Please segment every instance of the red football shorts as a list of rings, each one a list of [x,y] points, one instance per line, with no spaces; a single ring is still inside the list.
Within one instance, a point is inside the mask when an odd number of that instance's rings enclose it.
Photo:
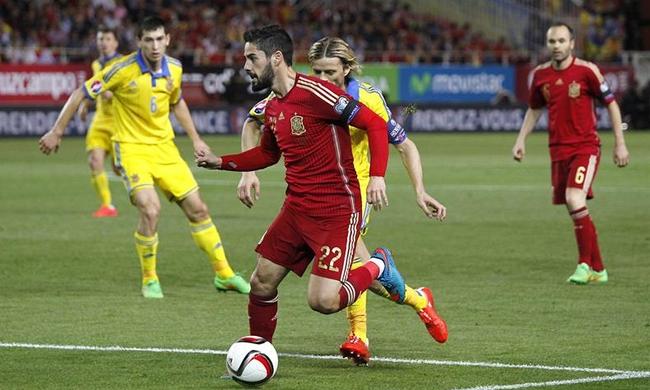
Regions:
[[[347,280],[354,255],[356,244],[360,231],[361,217],[358,212],[343,216],[320,217],[316,218],[304,214],[285,204],[278,215],[264,234],[256,248],[256,252],[274,263],[289,269],[301,277],[310,263],[313,259],[312,274],[331,279],[342,281]]]
[[[553,204],[566,204],[565,193],[567,188],[577,188],[583,190],[587,195],[587,199],[593,199],[592,184],[599,166],[600,154],[580,154],[572,156],[568,159],[559,161],[553,161],[551,170],[553,193]]]

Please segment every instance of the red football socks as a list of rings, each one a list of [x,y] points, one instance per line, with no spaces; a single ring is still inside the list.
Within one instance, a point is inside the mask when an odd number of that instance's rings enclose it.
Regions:
[[[250,334],[253,335],[262,337],[271,343],[277,324],[278,300],[277,292],[273,297],[262,297],[249,293],[249,300],[248,309]]]
[[[573,220],[575,233],[579,255],[578,263],[587,263],[594,271],[601,272],[604,268],[597,239],[597,233],[587,207],[583,207],[569,213]]]
[[[367,289],[374,280],[378,277],[380,270],[378,266],[371,261],[368,261],[362,266],[354,270],[350,271],[347,281],[343,282],[339,292],[340,301],[339,310],[349,306],[356,301],[357,297]]]

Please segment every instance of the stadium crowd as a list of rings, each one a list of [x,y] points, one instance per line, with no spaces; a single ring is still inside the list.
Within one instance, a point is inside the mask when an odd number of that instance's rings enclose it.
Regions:
[[[410,5],[397,0],[383,1],[373,0],[351,1],[342,0],[297,2],[289,0],[259,0],[223,1],[184,0],[176,1],[112,0],[36,1],[4,0],[0,2],[0,46],[2,50],[0,61],[14,63],[52,63],[89,61],[95,54],[94,44],[96,27],[103,24],[118,31],[122,50],[133,49],[135,22],[147,14],[158,13],[169,23],[174,39],[170,54],[191,65],[239,63],[242,49],[241,37],[244,31],[253,26],[275,22],[285,26],[294,38],[298,60],[304,62],[310,44],[325,35],[339,36],[350,42],[362,62],[380,61],[418,63],[487,63],[523,60],[503,37],[494,41],[485,38],[482,32],[473,30],[470,24],[459,24],[432,14],[413,10]]]

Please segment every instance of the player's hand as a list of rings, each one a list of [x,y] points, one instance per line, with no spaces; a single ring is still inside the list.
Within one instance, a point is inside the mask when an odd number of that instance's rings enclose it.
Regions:
[[[446,207],[441,203],[427,193],[425,192],[421,195],[417,196],[417,201],[418,205],[424,213],[428,218],[434,218],[442,222],[446,217]]]
[[[523,160],[526,153],[525,143],[523,141],[517,140],[514,145],[512,149],[512,153],[514,160],[520,162]]]
[[[195,157],[200,153],[205,154],[211,153],[211,149],[210,148],[202,139],[199,138],[193,141],[193,146]]]
[[[379,176],[370,176],[369,182],[367,190],[367,202],[373,205],[373,208],[378,211],[382,209],[383,207],[388,206],[388,201],[385,182],[383,177]]]
[[[87,106],[86,102],[82,102],[79,106],[77,113],[81,121],[85,122],[87,118],[88,110],[88,104]]]
[[[216,156],[208,149],[207,151],[203,150],[195,151],[195,161],[197,166],[208,169],[217,169],[221,168],[222,160],[221,158]]]
[[[243,172],[237,188],[237,195],[240,201],[249,208],[252,208],[260,196],[260,182],[258,178],[254,172]]]
[[[50,130],[50,131],[42,136],[39,141],[39,148],[41,152],[47,155],[51,154],[53,152],[57,152],[59,148],[61,140],[61,136],[57,134],[54,130]]]
[[[621,145],[616,145],[614,149],[613,159],[615,164],[619,167],[624,167],[628,165],[629,161],[629,153],[625,144],[619,144]]]

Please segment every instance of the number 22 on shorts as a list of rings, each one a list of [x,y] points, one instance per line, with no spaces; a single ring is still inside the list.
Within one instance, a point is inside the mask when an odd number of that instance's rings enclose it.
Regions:
[[[322,254],[318,260],[318,267],[322,269],[328,270],[334,272],[339,272],[339,268],[335,264],[340,258],[342,254],[341,248],[337,247],[322,246],[321,249]],[[328,264],[326,264],[328,256],[330,256],[331,253],[332,257]]]

